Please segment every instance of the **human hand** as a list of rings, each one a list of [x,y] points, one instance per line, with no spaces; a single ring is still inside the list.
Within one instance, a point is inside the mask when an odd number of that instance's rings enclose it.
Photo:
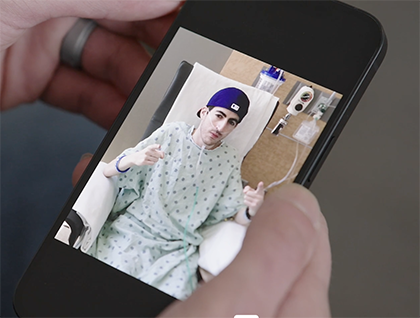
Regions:
[[[0,104],[2,110],[9,109],[22,103],[31,102],[39,98],[53,105],[69,111],[81,113],[105,128],[109,128],[150,59],[149,55],[137,41],[141,40],[153,48],[157,47],[177,13],[178,1],[92,0],[41,0],[3,0],[0,21],[2,32],[0,39],[0,53],[1,63],[0,74],[1,84]],[[78,18],[75,17],[93,18],[101,25],[94,30],[87,41],[81,58],[82,68],[78,70],[60,63],[59,54],[62,39]]]
[[[264,183],[260,181],[256,189],[251,188],[250,186],[246,186],[243,190],[244,194],[244,202],[247,206],[249,208],[249,212],[251,216],[254,216],[263,203],[265,194],[264,187]]]
[[[267,198],[249,227],[241,250],[235,259],[225,270],[212,280],[199,288],[185,301],[176,301],[161,313],[161,317],[233,317],[240,314],[257,315],[261,317],[330,317],[328,294],[331,266],[331,257],[326,222],[320,211],[316,198],[306,189],[296,184],[282,186],[278,191]]]
[[[130,166],[135,165],[139,166],[146,165],[154,165],[159,159],[163,159],[164,157],[164,152],[159,149],[161,149],[161,145],[157,144],[152,144],[154,145],[150,145],[142,150],[138,152],[136,152],[126,157],[127,159],[131,164]]]
[[[232,317],[238,314],[255,314],[261,317],[330,317],[328,293],[331,270],[331,255],[326,222],[321,212],[316,199],[307,189],[295,184],[284,185],[266,198],[258,213],[250,224],[240,252],[231,264],[221,273],[209,282],[200,287],[190,298],[183,302],[176,302],[162,312],[161,317]],[[73,184],[78,180],[91,156],[84,156],[73,175]]]

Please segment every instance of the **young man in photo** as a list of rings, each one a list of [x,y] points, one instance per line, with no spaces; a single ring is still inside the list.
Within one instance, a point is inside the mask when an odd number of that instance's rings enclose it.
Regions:
[[[240,171],[241,161],[234,148],[225,143],[224,139],[236,128],[247,114],[250,102],[245,93],[237,88],[229,87],[216,92],[210,99],[206,106],[201,108],[197,114],[200,118],[200,125],[196,128],[181,122],[165,124],[136,146],[125,151],[105,167],[104,172],[105,177],[117,177],[117,185],[121,190],[118,195],[111,213],[89,253],[95,257],[179,299],[184,299],[190,295],[197,286],[197,274],[198,248],[202,241],[201,230],[232,217],[240,224],[249,224],[251,218],[262,204],[264,196],[264,186],[262,182],[254,189],[247,187],[243,189]]]

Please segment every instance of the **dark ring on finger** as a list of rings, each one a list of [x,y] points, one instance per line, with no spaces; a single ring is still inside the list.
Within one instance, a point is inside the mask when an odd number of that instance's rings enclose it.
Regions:
[[[88,38],[97,25],[96,22],[90,19],[85,19],[79,18],[73,26],[67,33],[63,39],[62,44],[60,50],[60,58],[61,62],[69,65],[74,68],[81,68],[81,58],[84,47]]]

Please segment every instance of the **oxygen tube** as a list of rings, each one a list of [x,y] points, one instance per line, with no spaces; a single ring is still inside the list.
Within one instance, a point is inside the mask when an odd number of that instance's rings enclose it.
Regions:
[[[265,188],[264,191],[266,191],[282,183],[288,179],[294,168],[298,160],[298,149],[299,143],[296,142],[296,148],[295,157],[293,162],[289,170],[285,176],[280,180],[272,183]]]
[[[194,202],[193,207],[187,220],[186,227],[185,225],[183,236],[183,246],[186,263],[187,266],[188,278],[190,285],[191,291],[193,291],[193,287],[191,270],[190,270],[187,252],[187,246],[186,237],[188,225],[192,215],[195,209],[197,202],[198,193],[199,189],[198,184],[196,187],[196,190],[194,198]]]
[[[297,174],[290,176],[294,169],[297,163],[301,161],[304,152],[301,153],[299,157],[298,153],[299,143],[301,143],[308,146],[315,136],[319,131],[319,128],[316,123],[323,115],[329,108],[334,108],[336,107],[331,105],[334,100],[336,94],[334,91],[324,103],[320,103],[315,110],[310,112],[305,120],[301,124],[293,135],[294,138],[299,141],[299,142],[296,142],[296,148],[295,157],[293,162],[289,170],[286,174],[281,180],[273,182],[264,189],[266,191],[282,183],[287,180],[296,176]],[[312,121],[309,121],[310,117],[312,117]]]
[[[188,257],[187,252],[187,240],[186,242],[187,231],[191,218],[194,213],[197,203],[198,196],[199,190],[198,181],[198,176],[200,175],[199,171],[199,167],[201,163],[201,161],[202,155],[206,146],[202,137],[201,130],[200,132],[200,136],[202,140],[202,144],[199,156],[196,165],[196,175],[195,182],[196,186],[194,198],[194,201],[192,209],[188,217],[187,222],[184,228],[183,239],[183,247],[186,264],[187,268],[188,275],[188,279],[190,286],[192,292],[194,290],[193,286],[191,269],[190,269]],[[212,122],[210,123],[214,126]],[[192,135],[191,138],[192,140]]]

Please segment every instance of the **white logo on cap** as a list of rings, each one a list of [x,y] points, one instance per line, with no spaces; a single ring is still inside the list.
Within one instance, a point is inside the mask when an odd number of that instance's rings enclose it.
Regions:
[[[232,103],[231,108],[232,109],[236,111],[238,111],[240,108],[240,106],[234,103]]]

